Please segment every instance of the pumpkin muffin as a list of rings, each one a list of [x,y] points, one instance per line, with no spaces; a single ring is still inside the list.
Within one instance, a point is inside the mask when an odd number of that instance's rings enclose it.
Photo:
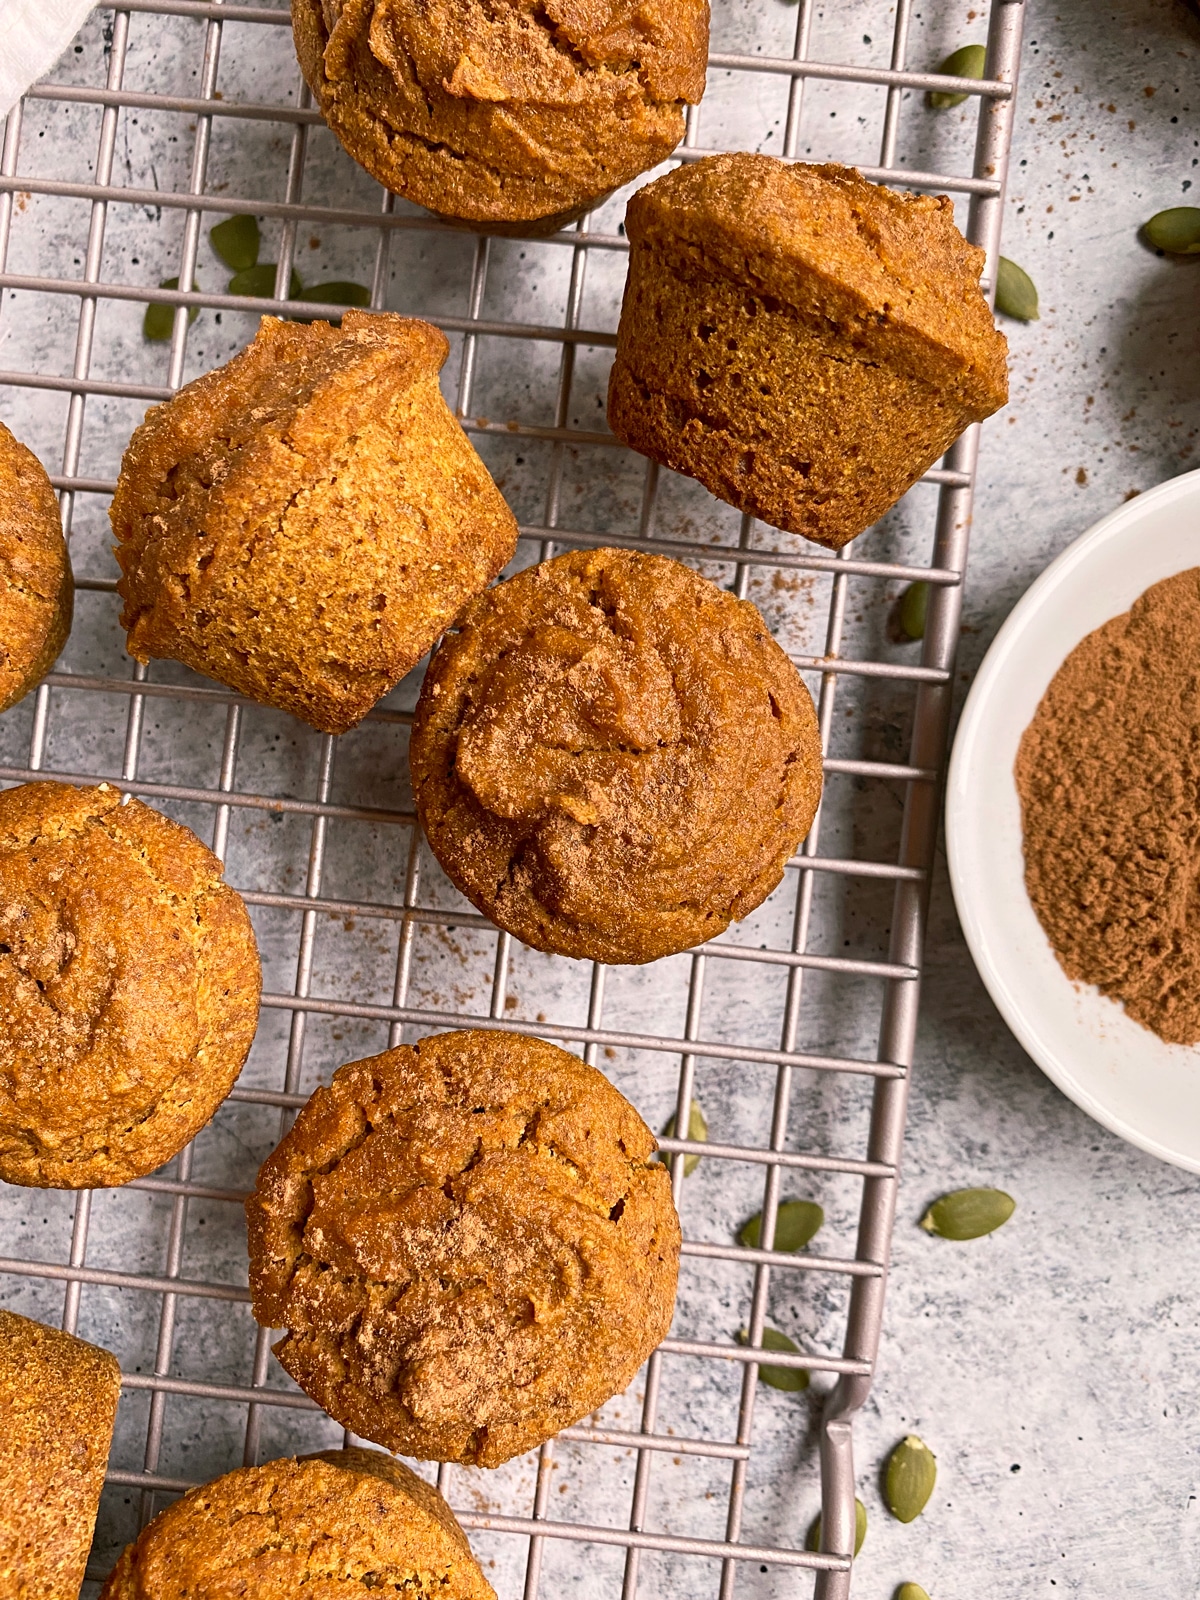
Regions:
[[[294,37],[302,71],[332,131],[354,159],[391,191],[445,216],[496,230],[551,231],[668,156],[684,133],[683,104],[699,102],[705,86],[709,0],[552,0],[544,5],[525,0],[291,0]]]
[[[348,730],[419,661],[460,608],[491,581],[515,551],[518,528],[508,507],[442,397],[437,378],[449,348],[441,332],[419,320],[349,310],[338,328],[320,320],[307,326],[265,316],[255,341],[224,367],[206,374],[148,413],[125,453],[112,511],[129,652],[142,662],[153,656],[174,658],[254,699],[292,712],[323,732]]]
[[[427,1600],[496,1600],[473,1556],[465,1536],[442,1496],[403,1464],[374,1451],[351,1447],[239,1469],[192,1490],[160,1513],[122,1555],[101,1592],[101,1600],[216,1600],[220,1597],[253,1596],[255,1600],[335,1599],[353,1584],[358,1592],[377,1590]]]
[[[12,1600],[74,1600],[83,1582],[109,1453],[121,1382],[117,1360],[108,1352],[65,1333],[6,1311],[0,1311],[0,1594]]]
[[[718,498],[777,527],[838,549],[874,522],[908,490],[969,424],[990,415],[1007,401],[1006,347],[977,283],[985,255],[957,232],[949,198],[894,193],[844,166],[791,164],[759,154],[710,156],[640,189],[628,205],[626,225],[632,251],[607,402],[610,426],[631,447],[703,483]]]
[[[539,950],[610,963],[643,963],[702,943],[752,911],[780,882],[785,864],[810,827],[821,792],[821,750],[809,691],[755,609],[687,568],[659,555],[604,549],[566,554],[515,576],[471,606],[433,659],[418,705],[409,754],[417,809],[432,850],[455,885],[499,926]]]
[[[263,1166],[247,1206],[252,1309],[260,1325],[288,1330],[274,1352],[302,1389],[353,1432],[406,1455],[493,1467],[533,1447],[623,1390],[670,1328],[681,1237],[666,1168],[652,1159],[656,1141],[635,1111],[602,1074],[551,1044],[517,1034],[472,1030],[435,1036],[343,1067],[309,1101],[289,1134]]]
[[[147,1174],[177,1153],[205,1124],[232,1087],[249,1050],[257,1023],[260,971],[253,931],[241,897],[222,881],[220,863],[188,829],[111,787],[81,788],[41,781],[0,792],[0,1180],[51,1189],[114,1186]]]
[[[73,608],[73,579],[57,499],[46,474],[38,459],[0,422],[0,711],[6,710],[39,684],[56,660],[69,634]]]

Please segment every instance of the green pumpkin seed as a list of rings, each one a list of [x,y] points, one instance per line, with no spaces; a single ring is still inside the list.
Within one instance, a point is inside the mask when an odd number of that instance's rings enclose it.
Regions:
[[[911,583],[901,594],[896,615],[900,629],[909,640],[921,640],[925,633],[930,584],[924,581]]]
[[[234,272],[242,272],[257,265],[260,246],[260,231],[256,218],[250,215],[235,215],[209,229],[210,244],[220,260]]]
[[[861,1500],[855,1499],[855,1541],[854,1556],[857,1557],[865,1540],[867,1529],[867,1514],[865,1506]],[[819,1514],[810,1526],[806,1539],[805,1549],[816,1552],[820,1549],[821,1527],[821,1518]]]
[[[1166,209],[1156,214],[1144,225],[1143,232],[1147,241],[1155,248],[1173,254],[1200,254],[1200,208],[1183,206]]]
[[[147,306],[143,321],[143,332],[145,339],[153,341],[165,341],[171,338],[173,331],[176,307],[168,304],[154,303]],[[179,284],[178,275],[162,281],[158,287],[166,289],[177,289]],[[188,307],[188,324],[194,323],[199,313],[199,307]]]
[[[910,1434],[891,1451],[885,1470],[885,1500],[893,1516],[903,1523],[910,1523],[923,1511],[934,1489],[937,1474],[935,1456],[919,1437]]]
[[[799,1392],[808,1388],[810,1379],[808,1371],[804,1369],[766,1365],[759,1365],[758,1378],[772,1388],[786,1392]],[[799,1354],[799,1348],[789,1337],[773,1327],[763,1326],[761,1344],[764,1349]],[[750,1338],[745,1328],[739,1330],[737,1337],[740,1343],[747,1344]]]
[[[1015,319],[1027,322],[1039,320],[1038,296],[1036,288],[1028,274],[1008,258],[1001,256],[998,260],[995,303],[996,311]]]
[[[694,1098],[690,1105],[687,1138],[694,1142],[708,1142],[708,1127],[699,1103]],[[693,1152],[684,1156],[684,1176],[690,1176],[699,1164],[701,1157]],[[676,1115],[672,1115],[663,1129],[663,1137],[671,1138],[675,1137]]]
[[[366,307],[370,301],[370,292],[365,286],[352,282],[339,280],[307,287],[301,290],[295,298],[311,302],[358,307]]]
[[[980,44],[968,44],[955,51],[942,62],[937,71],[942,74],[962,78],[983,79],[986,60],[986,47]],[[926,96],[928,107],[937,110],[949,109],[962,103],[969,97],[965,92],[953,92],[947,93],[931,91]]]
[[[262,263],[237,272],[229,280],[227,292],[233,295],[243,295],[264,298],[275,297],[276,263]],[[297,273],[292,270],[287,299],[296,299],[302,294],[302,282]]]
[[[894,1600],[930,1600],[928,1593],[917,1583],[910,1581],[900,1584],[895,1593]]]
[[[823,1225],[824,1213],[821,1205],[805,1200],[787,1200],[778,1204],[773,1249],[777,1251],[792,1252],[803,1250]],[[751,1217],[740,1229],[737,1236],[740,1243],[749,1248],[758,1248],[761,1240],[762,1212]]]
[[[991,1188],[974,1188],[956,1191],[943,1196],[932,1204],[921,1219],[921,1227],[931,1234],[957,1241],[971,1240],[989,1234],[1003,1225],[1015,1211],[1015,1201],[1003,1191]]]

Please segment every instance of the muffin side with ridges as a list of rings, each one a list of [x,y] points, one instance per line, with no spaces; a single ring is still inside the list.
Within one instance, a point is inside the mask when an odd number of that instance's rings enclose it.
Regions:
[[[69,634],[73,612],[73,577],[56,496],[41,462],[0,423],[0,712],[9,708],[38,685],[56,661]]]

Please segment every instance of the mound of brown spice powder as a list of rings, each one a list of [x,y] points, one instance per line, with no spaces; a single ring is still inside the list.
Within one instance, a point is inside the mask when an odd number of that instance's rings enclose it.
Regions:
[[[1094,985],[1123,1004],[1129,1015],[1170,1043],[1200,1042],[1200,567],[1152,585],[1127,612],[1094,631],[1071,652],[1053,679],[1022,738],[1014,771],[1023,813],[1026,886],[1039,919],[1068,978]]]

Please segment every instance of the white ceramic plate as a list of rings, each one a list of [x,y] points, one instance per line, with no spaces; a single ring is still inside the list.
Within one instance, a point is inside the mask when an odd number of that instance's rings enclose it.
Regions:
[[[1189,472],[1145,493],[1108,515],[1066,549],[1031,586],[1004,624],[988,652],[968,698],[956,738],[948,775],[946,822],[950,876],[959,916],[978,970],[999,1010],[1023,1047],[1058,1087],[1088,1114],[1121,1137],[1171,1163],[1200,1172],[1200,1048],[1167,1045],[1095,989],[1071,984],[1057,962],[1025,891],[1019,802],[1013,772],[1019,741],[1055,673],[1069,652],[1096,627],[1125,611],[1150,584],[1200,563],[1200,471]]]

